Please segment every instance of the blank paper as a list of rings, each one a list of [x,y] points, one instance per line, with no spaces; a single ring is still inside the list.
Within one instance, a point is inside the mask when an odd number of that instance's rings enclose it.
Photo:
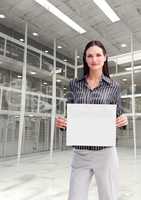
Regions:
[[[67,123],[68,121],[67,130],[67,137],[66,141],[67,145],[71,145],[100,146],[115,146],[116,142],[116,105],[106,104],[67,104]]]

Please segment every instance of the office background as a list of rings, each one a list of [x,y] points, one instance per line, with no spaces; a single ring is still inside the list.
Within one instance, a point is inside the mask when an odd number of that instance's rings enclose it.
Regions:
[[[72,29],[54,15],[45,9],[34,0],[1,0],[0,3],[0,158],[2,162],[12,158],[19,159],[23,156],[38,155],[42,152],[49,153],[50,151],[57,152],[64,152],[71,149],[65,145],[66,134],[55,128],[54,123],[54,118],[55,114],[66,115],[66,99],[68,92],[68,85],[70,80],[82,76],[83,72],[82,59],[82,53],[87,42],[94,39],[99,40],[104,43],[108,53],[110,73],[112,78],[120,81],[122,103],[125,113],[128,117],[129,123],[126,130],[117,129],[117,147],[122,150],[133,155],[132,159],[140,157],[141,140],[141,136],[140,132],[141,128],[141,62],[141,0],[106,0],[118,15],[121,18],[115,22],[111,22],[92,0],[62,0],[58,1],[49,0],[55,6],[85,29],[85,32],[81,34]]]

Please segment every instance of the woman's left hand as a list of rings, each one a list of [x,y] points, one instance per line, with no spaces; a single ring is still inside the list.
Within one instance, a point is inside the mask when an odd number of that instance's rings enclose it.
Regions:
[[[120,116],[116,118],[116,126],[119,128],[127,125],[128,124],[128,120],[126,116],[122,115],[120,115]]]

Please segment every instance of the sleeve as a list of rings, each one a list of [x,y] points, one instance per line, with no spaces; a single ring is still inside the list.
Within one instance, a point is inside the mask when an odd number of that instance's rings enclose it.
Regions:
[[[73,90],[73,81],[72,79],[69,83],[69,89],[66,96],[67,100],[66,103],[74,103],[74,99]],[[66,131],[66,128],[58,128],[62,131]]]
[[[117,87],[117,91],[116,95],[117,93],[116,98],[117,109],[116,113],[117,117],[118,117],[124,113],[124,110],[121,103],[121,90],[119,84]],[[127,126],[126,125],[120,128],[121,129],[125,130]]]
[[[123,108],[121,104],[121,92],[119,84],[117,86],[116,97],[116,101],[117,109],[116,113],[117,117],[118,117],[124,113]]]
[[[74,99],[73,88],[74,80],[71,80],[69,83],[69,91],[67,93],[67,103],[74,103]]]

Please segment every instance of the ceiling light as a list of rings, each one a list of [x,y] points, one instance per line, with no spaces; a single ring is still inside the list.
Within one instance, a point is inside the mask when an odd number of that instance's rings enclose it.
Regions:
[[[30,74],[35,75],[36,73],[37,72],[31,71]]]
[[[124,78],[124,79],[121,80],[126,81],[128,80]]]
[[[38,36],[39,34],[37,32],[33,32],[32,35],[34,36]]]
[[[121,47],[123,47],[123,48],[127,46],[127,45],[123,43],[122,45],[121,43]]]
[[[61,80],[59,79],[55,80],[58,82],[61,82]]]
[[[77,59],[81,58],[79,57],[81,56],[77,56]]]
[[[67,62],[69,60],[65,59],[64,58],[64,62]]]
[[[86,30],[85,30],[81,27],[75,22],[73,20],[63,13],[56,7],[52,4],[46,0],[34,0],[41,5],[43,7],[53,14],[69,26],[73,29],[81,34],[86,32]]]
[[[63,47],[59,45],[59,46],[56,47],[59,49],[61,49]]]
[[[141,66],[135,66],[133,69],[136,70],[141,69]],[[127,71],[128,71],[132,70],[132,67],[129,67],[124,69]]]
[[[24,39],[22,38],[18,39],[22,42],[24,42]]]
[[[57,70],[56,68],[56,73],[61,73],[62,72],[62,68],[58,68]]]
[[[47,85],[47,82],[42,83],[45,85]]]
[[[6,18],[6,16],[2,14],[0,14],[0,19],[2,19]]]
[[[120,19],[117,15],[112,9],[106,1],[107,0],[93,0],[93,1],[105,14],[112,22],[116,22],[120,20]]]
[[[127,63],[132,62],[133,58],[132,57],[132,53],[130,52],[131,53],[126,53],[116,56],[109,57],[108,61],[109,59],[109,61],[113,61],[119,65]],[[137,61],[141,59],[141,50],[136,50],[138,51],[134,51],[134,61]]]
[[[19,75],[16,77],[20,78],[23,76]]]
[[[45,50],[45,53],[48,53],[48,50]]]
[[[135,70],[135,73],[140,73],[141,71],[141,70]]]
[[[124,69],[127,71],[130,71],[131,69],[131,67],[129,67]]]

